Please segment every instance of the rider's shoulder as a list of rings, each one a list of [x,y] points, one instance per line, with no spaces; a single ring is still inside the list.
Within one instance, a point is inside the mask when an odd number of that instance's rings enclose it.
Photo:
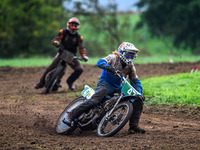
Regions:
[[[102,58],[108,62],[112,61],[113,63],[113,61],[116,62],[117,60],[117,59],[116,55],[112,54],[107,55],[106,57]]]
[[[81,35],[77,32],[76,31],[77,36],[81,39],[83,39],[83,36]]]
[[[116,59],[117,58],[115,54],[110,54],[106,57],[110,57],[112,59]]]
[[[64,33],[68,33],[68,30],[66,29],[60,29],[59,33],[63,34]]]

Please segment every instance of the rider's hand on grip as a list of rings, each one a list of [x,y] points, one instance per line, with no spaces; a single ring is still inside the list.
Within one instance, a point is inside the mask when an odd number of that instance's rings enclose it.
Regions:
[[[83,61],[87,62],[89,58],[86,56],[82,56]]]
[[[142,100],[144,103],[145,99],[145,96],[143,95],[138,95],[138,97],[137,95],[138,99]]]
[[[63,45],[59,44],[59,50],[58,50],[61,55],[65,49]]]
[[[107,66],[106,69],[108,71],[115,75],[117,74],[117,72],[113,67],[109,66]]]
[[[59,47],[60,45],[60,43],[59,42],[55,40],[54,42],[53,40],[53,44],[55,47]]]

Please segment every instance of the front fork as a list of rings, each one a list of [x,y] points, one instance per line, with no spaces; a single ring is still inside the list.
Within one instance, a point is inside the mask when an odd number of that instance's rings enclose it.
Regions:
[[[119,103],[121,99],[123,96],[122,92],[121,94],[116,102],[114,106],[109,112],[110,113],[106,114],[106,117],[109,117],[113,112],[116,107]]]

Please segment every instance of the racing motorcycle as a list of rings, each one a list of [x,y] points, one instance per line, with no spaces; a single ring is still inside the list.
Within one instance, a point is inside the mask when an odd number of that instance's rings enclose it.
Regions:
[[[74,123],[73,125],[69,126],[65,123],[65,119],[70,111],[71,111],[78,106],[91,98],[91,97],[95,92],[92,88],[87,85],[85,85],[84,89],[81,93],[82,96],[76,99],[69,104],[63,111],[58,119],[56,126],[56,132],[60,134],[70,134],[77,128],[79,128],[84,131],[89,130],[94,130],[96,129],[97,136],[104,137],[109,137],[114,135],[120,131],[125,125],[127,123],[131,116],[133,111],[133,107],[131,103],[135,103],[134,102],[137,97],[137,96],[141,95],[135,88],[131,86],[127,79],[118,72],[118,73],[115,74],[121,79],[122,83],[122,88],[120,93],[116,93],[113,97],[105,96],[100,104],[94,108],[91,109],[87,112],[80,115]]]
[[[57,90],[60,86],[60,81],[62,77],[65,73],[65,72],[67,65],[71,63],[73,59],[77,59],[83,61],[82,58],[76,57],[72,52],[65,50],[63,46],[61,44],[60,47],[61,51],[62,49],[61,60],[56,68],[51,71],[46,75],[45,80],[45,89],[44,94],[47,94],[54,90]]]

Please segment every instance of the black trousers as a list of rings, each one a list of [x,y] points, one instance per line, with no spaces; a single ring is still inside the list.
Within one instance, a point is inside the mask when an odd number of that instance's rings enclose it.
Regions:
[[[83,113],[91,109],[99,104],[107,93],[108,89],[104,86],[98,86],[98,87],[95,92],[93,96],[92,95],[91,99],[88,100],[83,103],[74,109],[72,110],[70,114],[72,119],[76,119],[77,118]]]
[[[69,64],[70,66],[74,71],[69,77],[67,80],[68,85],[69,84],[73,84],[73,82],[75,82],[79,77],[82,73],[83,71],[83,67],[79,61],[75,58],[74,58],[71,64]],[[48,73],[57,67],[61,60],[60,53],[58,53],[51,64],[49,66],[45,71],[40,79],[40,83],[43,84],[45,84],[45,78]],[[64,73],[60,76],[60,81],[62,77],[63,77]]]
[[[144,105],[143,101],[146,99],[138,99],[140,98],[136,99],[135,100],[132,104],[133,106],[133,112],[129,121],[129,128],[133,128],[138,126],[139,125],[139,121],[141,114],[143,110],[143,103]]]

